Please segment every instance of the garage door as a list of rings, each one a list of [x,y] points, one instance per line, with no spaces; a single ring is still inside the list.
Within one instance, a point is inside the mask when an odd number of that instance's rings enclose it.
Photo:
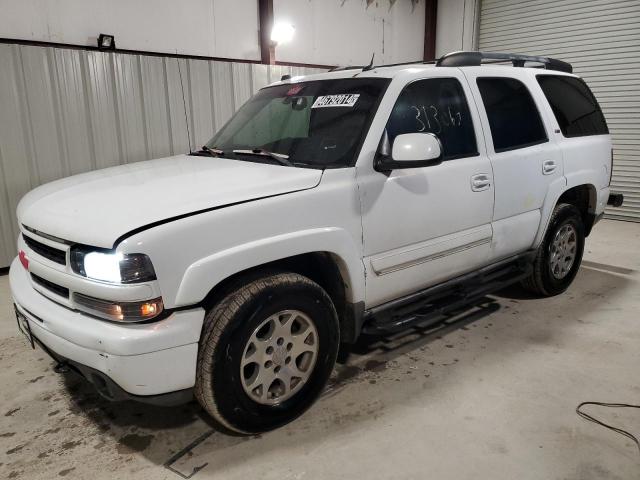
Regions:
[[[636,0],[483,0],[481,6],[479,37],[479,50],[484,51],[497,51],[557,57],[573,64],[575,73],[583,77],[593,90],[604,111],[614,141],[614,162],[612,188],[625,194],[624,207],[607,209],[607,217],[640,222],[640,1]]]

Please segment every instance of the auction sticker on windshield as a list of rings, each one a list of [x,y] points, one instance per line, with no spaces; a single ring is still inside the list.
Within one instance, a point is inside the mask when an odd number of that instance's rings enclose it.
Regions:
[[[335,95],[318,96],[311,108],[339,107],[353,107],[359,98],[360,94],[337,94]]]

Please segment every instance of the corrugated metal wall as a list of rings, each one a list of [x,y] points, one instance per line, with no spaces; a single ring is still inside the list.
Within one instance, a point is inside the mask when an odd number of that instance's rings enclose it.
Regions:
[[[0,45],[0,267],[7,266],[15,255],[15,244],[18,233],[15,211],[19,199],[29,190],[45,182],[94,169],[186,152],[188,147],[178,65],[182,72],[192,145],[201,146],[222,126],[234,111],[258,89],[280,78],[283,74],[302,75],[322,70],[291,67],[185,59],[18,45]]]
[[[640,221],[640,1],[636,0],[518,0],[482,0],[479,36],[479,50],[501,51],[557,57],[573,64],[575,73],[583,77],[591,87],[603,109],[612,135],[614,146],[614,162],[612,188],[625,194],[624,207],[607,209],[607,217],[627,220]]]

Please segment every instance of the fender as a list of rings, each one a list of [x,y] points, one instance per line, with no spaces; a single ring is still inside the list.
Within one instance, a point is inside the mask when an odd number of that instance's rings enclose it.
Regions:
[[[604,212],[606,207],[610,191],[609,187],[608,170],[602,169],[587,168],[576,171],[566,175],[567,179],[567,189],[582,185],[588,185],[590,190],[589,203],[589,213],[596,215]]]
[[[348,285],[346,292],[346,300],[352,303],[364,301],[364,266],[357,246],[348,232],[342,228],[327,227],[293,232],[253,241],[220,251],[196,261],[187,268],[179,286],[175,303],[176,307],[196,304],[203,300],[211,289],[230,276],[256,266],[302,254],[316,252],[327,252],[339,257],[339,266],[344,280]]]
[[[532,249],[537,249],[543,239],[554,208],[563,192],[567,190],[567,180],[565,176],[561,176],[556,179],[550,184],[545,197],[545,200],[541,208],[540,222],[537,233],[533,241]]]
[[[590,195],[589,208],[589,213],[595,213],[597,200],[596,197],[596,187],[592,184],[593,176],[593,172],[589,170],[583,170],[578,172],[575,172],[566,177],[562,177],[557,181],[552,183],[549,190],[541,211],[541,222],[536,236],[532,248],[538,248],[543,239],[546,232],[551,215],[561,196],[568,190],[577,186],[584,185],[588,185],[593,194]]]

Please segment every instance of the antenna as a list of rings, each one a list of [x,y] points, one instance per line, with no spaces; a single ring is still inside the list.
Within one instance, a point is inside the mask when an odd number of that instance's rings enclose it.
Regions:
[[[187,134],[188,138],[189,152],[193,153],[191,146],[191,141],[188,120],[186,106],[185,95],[182,76],[180,64],[178,58],[176,58],[178,67],[180,81],[182,97],[184,113],[186,129]],[[177,50],[176,53],[177,55]]]
[[[362,71],[368,71],[372,69],[373,69],[373,63],[375,55],[375,51],[372,55],[370,63],[367,66],[363,67]]]

